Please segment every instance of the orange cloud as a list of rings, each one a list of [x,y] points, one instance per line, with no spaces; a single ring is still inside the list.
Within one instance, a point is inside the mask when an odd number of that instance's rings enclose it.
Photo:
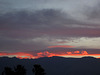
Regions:
[[[87,55],[88,54],[87,51],[83,51],[81,52],[83,55]]]
[[[81,52],[79,51],[74,51],[74,53],[78,53],[77,54]]]
[[[64,45],[56,45],[54,46],[48,46],[48,48],[72,48],[76,46]]]
[[[59,56],[80,56],[89,55],[87,51],[79,51],[67,52],[55,53],[51,53],[47,51],[43,51],[45,52],[41,52],[37,53],[37,57],[36,55],[37,58],[42,57],[46,57]]]
[[[65,52],[68,54],[72,54],[72,52]]]
[[[48,57],[57,56],[57,54],[48,52],[49,51],[47,51],[43,52],[37,53],[37,58],[42,57]]]

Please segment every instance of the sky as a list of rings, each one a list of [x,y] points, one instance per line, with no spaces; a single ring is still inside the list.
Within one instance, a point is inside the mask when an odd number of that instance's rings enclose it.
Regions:
[[[98,0],[0,0],[0,56],[7,56],[11,57],[15,56],[17,57],[36,58],[48,56],[48,57],[55,56],[62,56],[66,57],[71,56],[75,57],[78,56],[84,56],[88,55],[98,57],[100,56],[100,20],[100,1]]]

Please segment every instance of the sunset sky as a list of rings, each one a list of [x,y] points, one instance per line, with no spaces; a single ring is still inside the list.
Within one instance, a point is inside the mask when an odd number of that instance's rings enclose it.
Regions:
[[[0,0],[0,56],[6,56],[13,57],[15,56],[19,58],[33,58],[57,56],[71,57],[75,57],[88,56],[100,57],[100,0]]]

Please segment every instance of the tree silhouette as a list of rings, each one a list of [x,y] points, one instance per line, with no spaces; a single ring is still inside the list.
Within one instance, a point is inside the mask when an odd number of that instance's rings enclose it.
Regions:
[[[14,71],[9,67],[5,67],[3,73],[2,71],[2,75],[26,75],[26,68],[25,70],[24,66],[20,65],[16,65],[18,66],[14,67]],[[35,75],[45,75],[46,74],[45,71],[41,66],[42,65],[36,64],[35,64],[33,69],[32,70],[34,74],[35,72]]]
[[[35,72],[35,75],[45,75],[46,74],[45,71],[41,66],[42,65],[36,64],[35,64],[33,69],[32,70],[34,74]]]
[[[9,67],[5,67],[3,73],[2,71],[2,75],[14,75],[14,71],[11,71],[13,70]]]
[[[26,68],[25,70],[24,66],[20,65],[16,65],[18,66],[14,68],[15,72],[15,75],[26,75]]]

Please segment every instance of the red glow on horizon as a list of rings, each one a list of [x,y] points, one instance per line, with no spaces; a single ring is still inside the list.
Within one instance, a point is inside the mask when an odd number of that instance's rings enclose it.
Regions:
[[[17,52],[19,53],[0,53],[0,56],[14,56],[20,59],[34,59],[42,57],[47,57],[60,56],[68,57],[69,56],[74,56],[72,57],[76,56],[100,56],[100,54],[88,54],[88,52],[86,51],[74,51],[70,52],[66,51],[68,52],[55,53],[50,52],[46,51],[42,52],[36,53],[36,55],[33,55],[29,53]],[[96,57],[98,58],[100,57]]]
[[[30,58],[28,59],[35,57],[33,55],[28,53],[19,52],[17,53],[0,53],[0,56],[14,56],[21,59],[26,58],[24,59],[28,58]]]

